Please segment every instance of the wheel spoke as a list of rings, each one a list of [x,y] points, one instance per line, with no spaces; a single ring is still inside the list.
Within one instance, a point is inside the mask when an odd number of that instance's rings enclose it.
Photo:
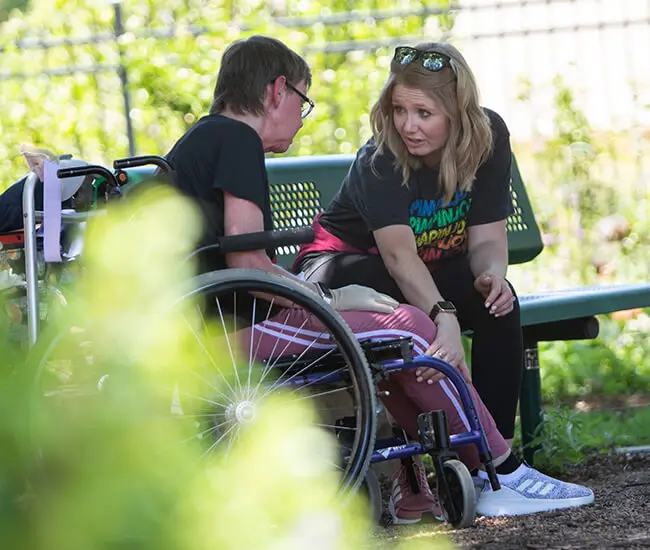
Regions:
[[[266,376],[273,368],[281,356],[283,354],[275,354],[281,336],[283,335],[283,331],[280,331],[280,336],[276,337],[275,343],[272,350],[269,354],[269,357],[275,357],[274,361],[267,361],[267,364],[265,365],[259,380],[256,386],[254,391],[253,396],[257,395],[259,389],[262,382]],[[253,325],[251,329],[253,333],[256,329],[261,335],[258,341],[258,350],[259,348],[259,344],[266,333],[257,329],[257,325]],[[287,315],[283,324],[283,328],[285,326],[289,317],[289,312],[287,312]],[[284,349],[286,350],[288,345],[287,343]]]
[[[204,397],[181,391],[179,395],[185,396],[190,398],[208,403],[225,409],[228,406],[226,405],[218,402]]]
[[[320,427],[327,428],[331,428],[335,430],[340,430],[355,431],[358,429],[355,427],[340,426],[329,424],[319,423],[315,423],[315,425]]]
[[[239,425],[237,425],[235,434],[231,437],[230,437],[227,448],[225,452],[225,456],[227,457],[229,455],[232,448],[233,443],[235,442],[238,437],[240,430],[241,429]]]
[[[338,388],[331,390],[327,391],[316,394],[311,394],[306,396],[298,397],[297,400],[312,399],[322,396],[326,395],[330,395],[341,391],[345,391],[349,390],[352,386],[347,386],[345,387]]]
[[[303,390],[308,387],[309,387],[318,382],[346,369],[348,367],[342,367],[334,371],[330,371],[323,373],[320,377],[313,380],[304,385],[296,387],[291,393],[295,393],[297,391]]]
[[[233,424],[230,428],[219,437],[216,441],[212,443],[208,449],[202,453],[202,456],[206,456],[205,455],[210,453],[213,449],[215,449],[220,442],[234,429],[237,428],[237,424]]]
[[[247,398],[252,399],[257,392],[262,379],[266,376],[266,365],[262,372],[260,380],[253,391]],[[258,339],[254,354],[253,355],[253,360],[256,360],[257,358],[262,339],[264,338],[265,333],[262,332]],[[275,301],[274,297],[269,304],[265,318],[264,322],[269,320]],[[252,342],[255,332],[255,325],[252,325],[251,330],[251,340]],[[279,340],[280,339],[276,339],[273,350],[271,351],[270,356],[272,357],[276,347]],[[285,320],[285,323],[288,318],[288,314]]]
[[[251,327],[250,334],[249,359],[248,371],[246,391],[246,398],[250,400],[251,394],[251,376],[253,365],[253,347],[254,335],[255,331]],[[256,318],[257,297],[253,298],[252,312],[252,316],[253,322]]]
[[[289,377],[287,380],[283,381],[281,377],[276,380],[268,390],[262,395],[265,396],[278,386],[280,382],[283,382],[283,385],[288,383],[292,380],[323,359],[333,352],[337,348],[330,348],[326,353],[319,357],[315,359],[310,363]],[[296,364],[304,355],[311,347],[316,341],[316,339],[293,361],[292,366]]]
[[[219,298],[217,295],[215,298],[224,335],[231,359],[233,367],[238,384],[241,390],[241,383],[239,379],[239,375],[233,350],[233,346],[231,344],[226,325]],[[234,314],[233,317],[237,317]]]
[[[222,378],[225,383],[231,391],[234,398],[237,395],[234,389],[228,381],[227,377],[222,373],[214,359],[212,355],[206,347],[202,339],[186,319],[184,319],[185,322],[190,329],[201,349],[209,360],[212,365],[216,371]]]
[[[226,398],[224,399],[228,400],[228,396],[223,393],[214,385],[198,373],[193,369],[189,368],[189,372],[194,375],[202,381],[211,389],[221,397]]]
[[[228,423],[228,421],[219,425],[215,425],[211,426],[208,428],[185,439],[183,442],[187,442],[196,439],[202,439],[203,434],[208,434],[215,431],[219,429],[219,427],[224,425]]]
[[[233,357],[233,366],[235,370],[236,379],[241,391],[243,389],[239,375],[237,365],[237,355],[238,349],[237,344],[239,344],[235,341],[232,351]],[[232,317],[233,329],[233,337],[236,337],[237,333],[237,293],[236,290],[233,294],[233,313]]]

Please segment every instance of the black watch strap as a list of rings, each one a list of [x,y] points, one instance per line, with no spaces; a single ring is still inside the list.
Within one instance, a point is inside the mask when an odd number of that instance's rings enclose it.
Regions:
[[[444,300],[438,302],[434,304],[429,315],[430,318],[435,321],[437,317],[440,313],[447,313],[456,315],[456,306],[450,301]]]

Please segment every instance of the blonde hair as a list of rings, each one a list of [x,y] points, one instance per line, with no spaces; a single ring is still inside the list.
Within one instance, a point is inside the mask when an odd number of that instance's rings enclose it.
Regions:
[[[392,60],[390,75],[371,111],[371,124],[377,148],[372,157],[373,171],[376,158],[388,150],[395,158],[397,167],[401,169],[404,186],[408,183],[412,171],[422,167],[422,162],[409,153],[394,125],[392,94],[397,84],[421,90],[433,99],[449,120],[449,136],[441,154],[439,177],[446,203],[452,199],[457,190],[470,191],[478,169],[488,158],[492,150],[492,133],[489,119],[479,104],[479,93],[474,76],[465,59],[455,47],[447,43],[426,43],[415,46],[418,50],[442,53],[452,59],[455,71],[449,66],[437,72],[426,70],[419,59],[404,66]]]

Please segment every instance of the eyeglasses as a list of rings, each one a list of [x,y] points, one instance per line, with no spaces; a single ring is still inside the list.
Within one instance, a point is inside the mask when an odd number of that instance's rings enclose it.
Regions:
[[[397,47],[395,50],[394,61],[401,65],[408,65],[419,59],[423,67],[429,71],[434,72],[438,72],[442,70],[446,67],[450,67],[455,74],[457,74],[456,67],[453,60],[447,55],[437,52],[423,51],[410,47]]]
[[[315,103],[308,97],[294,86],[287,82],[286,84],[288,88],[295,92],[302,100],[301,113],[301,118],[305,118],[311,113],[315,106]]]

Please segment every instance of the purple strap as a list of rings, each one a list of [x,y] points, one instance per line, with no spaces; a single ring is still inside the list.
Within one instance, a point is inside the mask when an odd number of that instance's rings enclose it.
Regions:
[[[44,217],[43,221],[44,231],[44,258],[46,262],[61,262],[60,247],[61,221],[61,182],[57,175],[58,164],[52,161],[46,160],[44,163]]]

